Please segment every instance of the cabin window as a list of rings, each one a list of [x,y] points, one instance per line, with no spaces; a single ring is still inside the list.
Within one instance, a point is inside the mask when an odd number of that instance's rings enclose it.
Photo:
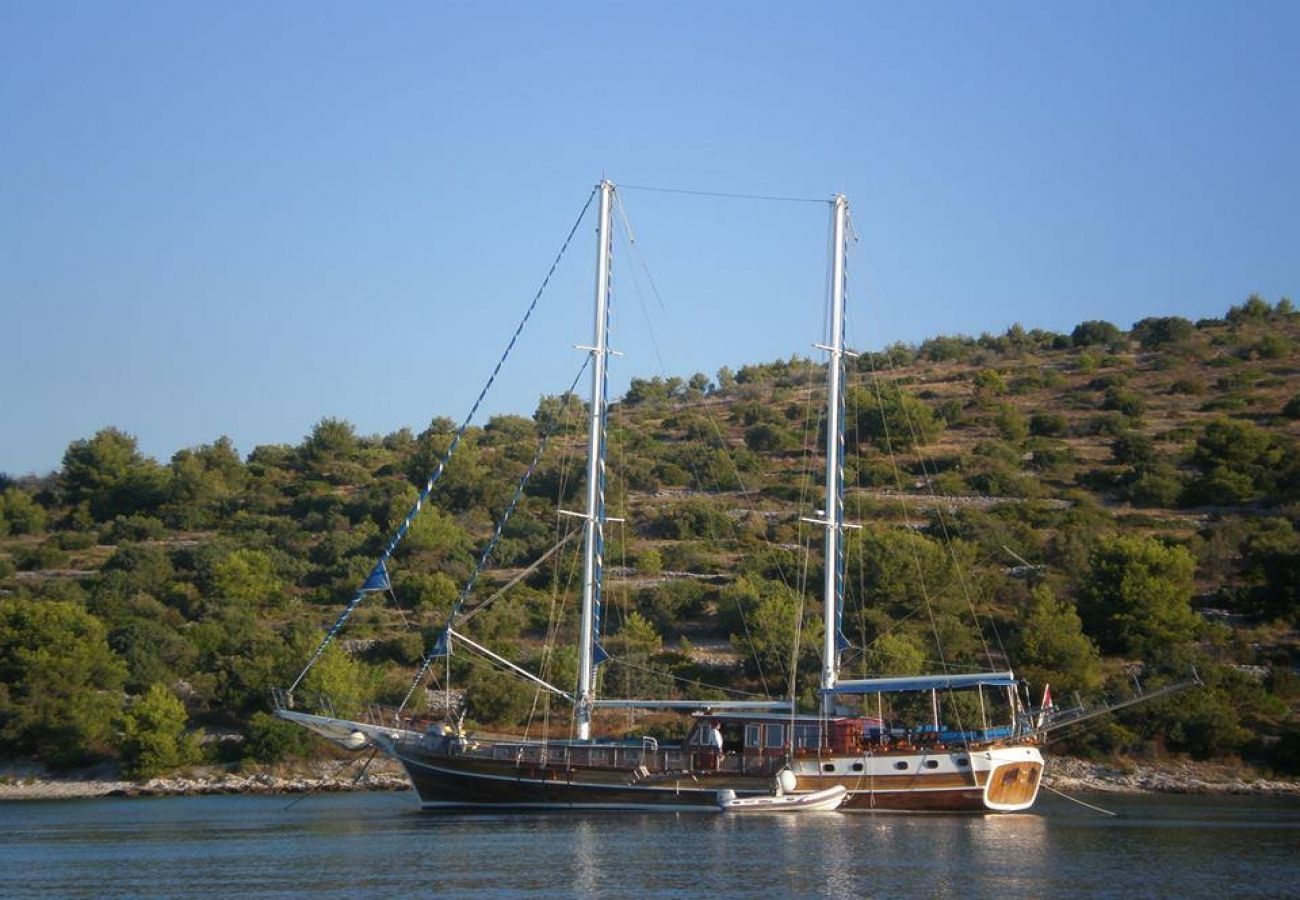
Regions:
[[[908,769],[908,763],[905,761],[899,761],[894,764],[894,768],[898,770],[904,770]]]
[[[925,767],[931,769],[936,769],[939,765],[938,761],[934,760],[927,760],[925,763]]]
[[[745,748],[758,748],[761,746],[760,737],[760,726],[757,724],[748,724],[745,728]]]
[[[764,746],[767,748],[779,749],[784,746],[784,726],[777,724],[768,724],[764,726]]]
[[[851,768],[853,772],[860,772],[864,771],[864,766],[862,762],[857,762],[852,764]]]
[[[815,724],[796,724],[793,729],[795,749],[817,749],[820,744],[820,738],[819,727]]]
[[[822,766],[822,771],[826,773],[832,773],[836,770],[834,764],[830,763],[824,763]]]
[[[601,750],[591,750],[589,754],[589,764],[594,765],[604,765],[608,764],[608,755],[607,751]]]
[[[965,767],[969,766],[969,758],[959,757],[956,761],[957,766],[961,767]]]

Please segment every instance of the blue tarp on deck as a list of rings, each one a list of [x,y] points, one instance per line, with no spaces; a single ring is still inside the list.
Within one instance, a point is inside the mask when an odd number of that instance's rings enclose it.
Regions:
[[[820,690],[820,694],[873,694],[891,692],[908,692],[972,688],[979,686],[996,686],[1005,687],[1014,686],[1016,682],[1012,671],[1000,672],[972,673],[930,676],[911,676],[869,679],[847,680],[838,682],[834,688]]]

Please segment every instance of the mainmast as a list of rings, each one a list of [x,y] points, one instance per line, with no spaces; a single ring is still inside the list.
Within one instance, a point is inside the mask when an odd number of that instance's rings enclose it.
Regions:
[[[844,345],[845,246],[847,233],[848,200],[844,195],[835,195],[833,202],[830,345],[821,345],[830,355],[828,366],[828,396],[826,438],[825,536],[824,619],[824,646],[820,686],[823,692],[823,714],[830,714],[834,707],[834,696],[830,692],[838,678],[844,573],[842,535],[844,527],[843,441],[843,401],[842,392]]]
[[[592,353],[588,460],[582,592],[581,627],[579,645],[576,735],[581,740],[589,739],[594,690],[596,635],[600,612],[605,510],[605,424],[607,397],[606,361],[607,357],[608,304],[611,276],[612,244],[612,203],[615,185],[604,179],[600,185],[595,303],[594,339],[592,347],[581,347]]]

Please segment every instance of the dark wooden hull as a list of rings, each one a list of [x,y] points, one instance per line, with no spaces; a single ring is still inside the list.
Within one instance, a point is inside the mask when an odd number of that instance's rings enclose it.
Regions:
[[[642,777],[629,768],[572,766],[564,768],[415,750],[395,754],[408,772],[424,809],[617,809],[714,812],[718,809],[719,791],[732,790],[739,797],[768,795],[772,792],[773,776],[710,771],[672,772]],[[1042,761],[1009,762],[984,771],[847,778],[800,775],[799,791],[818,791],[840,784],[850,792],[841,810],[864,812],[989,812],[1027,808],[1037,794]]]
[[[740,796],[757,795],[770,791],[770,779],[738,778],[681,775],[672,779],[660,778],[651,783],[630,784],[631,771],[582,769],[542,769],[499,764],[487,761],[432,756],[421,758],[398,755],[425,809],[483,808],[552,809],[627,809],[717,812],[719,790],[732,789]]]

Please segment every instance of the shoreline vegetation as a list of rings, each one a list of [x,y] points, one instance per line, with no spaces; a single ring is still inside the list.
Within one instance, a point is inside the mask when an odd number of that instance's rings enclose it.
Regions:
[[[1219,318],[1146,317],[1127,330],[1092,319],[1063,334],[1013,325],[1001,334],[942,336],[862,354],[845,371],[846,515],[856,524],[843,541],[845,667],[855,678],[1012,669],[1028,690],[1021,705],[1093,710],[1150,694],[1148,702],[1052,740],[1061,755],[1098,760],[1184,760],[1241,767],[1241,782],[1300,774],[1300,314],[1291,300],[1251,296]],[[172,790],[146,778],[197,773],[213,790],[292,789],[274,778],[324,778],[315,761],[356,777],[319,737],[269,714],[273,690],[293,684],[300,708],[348,718],[391,707],[507,735],[550,720],[536,689],[464,652],[427,671],[448,625],[475,616],[471,638],[559,686],[577,684],[579,545],[563,511],[583,491],[586,405],[571,394],[541,395],[533,415],[499,414],[464,429],[440,415],[425,428],[364,436],[344,419],[322,418],[298,444],[262,445],[242,454],[228,438],[181,450],[162,463],[143,455],[134,437],[112,426],[70,443],[57,471],[17,478],[0,472],[0,768],[40,761],[34,780],[114,782],[109,792]],[[692,700],[789,695],[802,710],[818,709],[824,553],[804,517],[819,503],[821,362],[798,357],[685,376],[632,378],[610,421],[608,499],[620,525],[606,536],[601,697]],[[610,712],[600,727],[612,736],[683,738],[682,716]],[[433,472],[444,472],[417,521],[404,525]],[[1174,697],[1155,694],[1195,672],[1203,686]],[[1173,785],[1209,779],[1199,771],[1170,775]],[[1123,765],[1097,784],[1123,783],[1132,773]],[[890,718],[914,715],[901,701]]]
[[[357,791],[407,791],[411,785],[395,763],[377,758],[361,778],[357,778],[357,765],[334,762],[305,762],[300,764],[258,767],[235,772],[215,767],[199,767],[185,773],[140,780],[125,780],[101,767],[79,774],[54,777],[38,764],[0,766],[0,801],[95,799],[103,797],[165,797],[211,795],[294,795]],[[1267,778],[1245,767],[1178,760],[1154,762],[1121,761],[1101,763],[1074,758],[1049,756],[1045,783],[1057,790],[1072,793],[1240,795],[1300,798],[1300,781]]]

